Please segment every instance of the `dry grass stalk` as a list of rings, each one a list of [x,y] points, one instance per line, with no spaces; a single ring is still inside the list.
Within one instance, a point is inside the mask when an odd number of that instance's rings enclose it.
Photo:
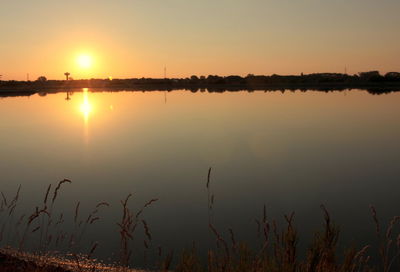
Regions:
[[[43,202],[46,207],[48,199],[48,198],[51,188],[52,184],[49,184],[48,188],[47,188],[44,200],[44,202]]]
[[[2,191],[1,194],[3,199],[2,203],[2,207],[3,209],[3,204],[6,206],[8,206],[7,198],[6,197]]]
[[[75,225],[77,222],[78,217],[79,213],[80,202],[78,202],[75,209],[74,220]]]
[[[88,257],[90,259],[97,248],[98,247],[98,243],[96,243],[98,242],[94,243],[89,252]]]
[[[181,272],[240,272],[244,271],[263,272],[374,272],[381,271],[385,272],[396,271],[400,266],[396,264],[400,255],[400,234],[396,233],[400,220],[400,216],[393,217],[385,229],[381,227],[376,210],[372,205],[370,208],[375,226],[375,231],[380,242],[378,249],[382,265],[372,269],[369,264],[371,257],[368,252],[374,247],[367,245],[358,250],[354,248],[347,248],[344,253],[343,258],[337,258],[337,245],[339,234],[339,229],[332,221],[330,214],[324,205],[320,205],[324,218],[323,231],[316,234],[305,259],[299,260],[297,247],[298,237],[294,222],[294,213],[284,216],[285,222],[282,228],[278,227],[275,221],[268,222],[266,207],[264,204],[261,218],[256,219],[258,236],[262,243],[261,250],[254,252],[247,246],[236,239],[232,228],[228,228],[232,247],[228,247],[228,244],[212,222],[209,215],[209,230],[216,238],[217,248],[208,251],[206,267],[202,265],[194,246],[190,251],[185,251],[181,256],[174,271]],[[134,213],[129,209],[130,194],[121,202],[123,210],[121,222],[118,222],[121,244],[121,269],[126,270],[131,260],[132,250],[129,244],[133,242],[135,228],[142,223],[145,237],[143,244],[145,248],[144,256],[147,260],[147,254],[150,250],[153,238],[147,222],[140,218],[144,210],[159,199],[150,199],[138,212]],[[25,231],[20,242],[20,250],[26,241],[28,233],[36,233],[45,227],[57,229],[64,221],[64,213],[60,214],[57,221],[52,221],[52,212],[48,210],[46,205],[51,188],[49,184],[43,203],[43,208],[36,207],[35,211],[29,216],[20,216],[14,226],[19,226],[26,222]],[[83,226],[82,236],[87,225],[91,225],[101,219],[96,215],[101,207],[111,206],[106,202],[100,202],[84,221],[79,221],[79,215],[80,201],[75,208],[75,213],[73,219],[76,228],[81,230],[81,224],[86,222]],[[53,242],[57,247],[65,240],[71,244],[75,241],[75,233],[69,234],[61,231],[58,233],[46,235],[44,239],[46,246]],[[19,187],[14,198],[8,198],[2,192],[2,210],[6,218],[12,216],[18,201],[21,187]],[[73,252],[77,269],[81,271],[96,271],[96,265],[83,264],[81,258]],[[211,194],[211,167],[208,172],[206,185],[208,198],[208,212],[213,208],[213,194]],[[167,271],[172,269],[173,251],[171,251],[160,264],[160,271]],[[83,257],[91,259],[99,244],[91,242],[88,254]],[[69,180],[59,182],[53,193],[52,205],[56,199],[62,184]],[[48,218],[47,224],[40,224],[32,229],[31,226],[40,219]],[[158,247],[158,256],[162,259],[162,249]]]
[[[145,233],[145,234],[149,240],[150,242],[152,239],[152,238],[147,222],[144,220],[142,220],[143,225]]]
[[[54,203],[57,197],[59,189],[60,189],[62,184],[67,183],[72,183],[72,181],[68,179],[63,179],[63,180],[59,182],[56,188],[55,188],[52,200],[52,204]]]
[[[105,206],[109,207],[111,205],[107,202],[101,202],[97,204],[96,207],[97,208],[102,207],[100,206]]]
[[[19,198],[20,190],[21,190],[21,186],[20,184],[18,188],[15,196],[9,205],[9,208],[15,206]]]

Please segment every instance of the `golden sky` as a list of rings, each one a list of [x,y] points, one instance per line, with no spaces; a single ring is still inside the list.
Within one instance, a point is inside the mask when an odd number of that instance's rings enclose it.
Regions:
[[[0,72],[4,80],[25,80],[28,72],[31,80],[41,76],[51,79],[62,79],[67,70],[73,78],[100,78],[163,77],[165,64],[168,77],[182,77],[215,74],[223,75],[272,74],[294,74],[320,72],[343,72],[346,66],[349,73],[371,70],[379,70],[384,73],[390,71],[400,71],[400,38],[398,34],[400,1],[394,0],[207,0],[198,1],[178,0],[117,0],[113,1],[97,0],[72,0],[66,1],[44,0],[28,1],[0,0]],[[90,65],[83,65],[76,60],[81,56],[90,59]]]

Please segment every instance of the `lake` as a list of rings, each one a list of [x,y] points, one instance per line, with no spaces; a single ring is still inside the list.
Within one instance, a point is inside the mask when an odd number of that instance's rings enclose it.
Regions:
[[[212,215],[213,223],[222,234],[229,238],[228,227],[234,230],[238,240],[245,240],[258,247],[256,218],[260,218],[265,204],[268,218],[283,223],[283,215],[295,211],[295,221],[300,233],[300,246],[306,248],[315,230],[321,229],[324,219],[319,205],[324,204],[341,230],[341,245],[362,245],[374,243],[374,225],[370,215],[369,205],[374,205],[382,222],[386,222],[393,216],[399,214],[400,168],[400,93],[373,95],[363,90],[325,92],[311,91],[280,92],[246,91],[216,93],[183,91],[121,91],[116,92],[85,89],[70,93],[41,93],[26,97],[8,97],[0,99],[0,190],[11,199],[20,184],[22,189],[15,214],[32,213],[37,205],[41,207],[48,184],[67,178],[73,183],[62,185],[54,208],[55,214],[64,213],[66,233],[71,229],[76,204],[79,200],[82,221],[98,202],[107,201],[111,206],[99,209],[98,220],[88,227],[79,250],[86,253],[95,240],[99,243],[95,255],[107,262],[117,258],[120,246],[117,222],[123,214],[120,200],[133,193],[129,206],[137,212],[147,200],[159,199],[142,213],[153,237],[148,250],[150,258],[160,245],[165,252],[173,248],[177,252],[195,242],[200,251],[214,244],[214,239],[208,228],[207,191],[206,186],[208,169],[212,166],[210,187],[215,199]],[[146,238],[140,225],[136,240],[138,252],[143,252],[143,242]],[[1,244],[17,242],[11,233]],[[135,255],[137,265],[143,265],[143,256],[139,253]],[[35,237],[26,244],[32,247],[38,246]]]

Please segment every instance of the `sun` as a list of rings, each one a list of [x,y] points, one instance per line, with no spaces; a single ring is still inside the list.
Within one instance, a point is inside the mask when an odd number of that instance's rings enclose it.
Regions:
[[[81,68],[86,69],[90,68],[92,65],[93,61],[91,56],[86,54],[82,54],[77,57],[77,63]]]

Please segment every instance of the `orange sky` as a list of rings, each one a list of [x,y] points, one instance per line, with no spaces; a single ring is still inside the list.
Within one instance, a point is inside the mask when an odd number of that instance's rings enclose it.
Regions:
[[[200,75],[216,74],[223,75],[237,74],[245,76],[249,73],[258,74],[294,74],[320,72],[343,72],[346,66],[349,73],[371,70],[379,70],[384,73],[390,71],[400,71],[400,38],[398,34],[400,2],[396,0],[336,0],[300,0],[295,2],[287,0],[223,0],[217,1],[207,0],[195,2],[179,0],[157,1],[122,0],[116,1],[95,0],[80,1],[76,0],[64,1],[39,0],[27,2],[2,0],[0,10],[0,72],[4,80],[25,80],[28,72],[31,80],[43,75],[50,79],[62,79],[67,70],[74,79],[97,77],[95,78],[163,77],[165,64],[168,77],[186,77],[193,74]],[[91,56],[93,62],[90,68],[84,69],[77,64],[77,57],[83,54]]]

